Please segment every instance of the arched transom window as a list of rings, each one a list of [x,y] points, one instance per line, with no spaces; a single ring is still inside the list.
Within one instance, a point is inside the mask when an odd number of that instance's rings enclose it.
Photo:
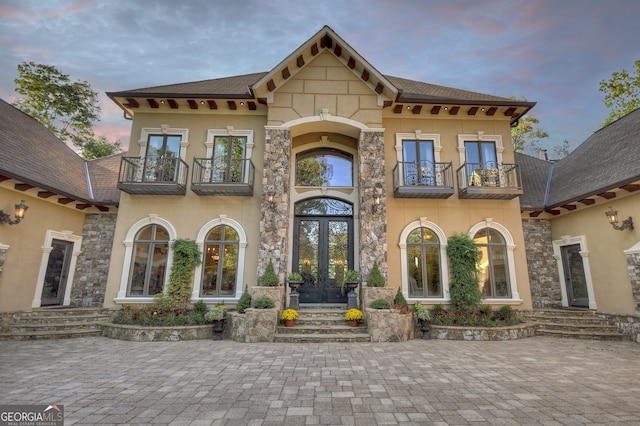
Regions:
[[[295,186],[304,186],[321,187],[325,186],[334,187],[353,187],[353,158],[351,154],[342,151],[331,149],[316,149],[297,154],[296,159],[296,171]]]
[[[485,296],[489,298],[507,298],[511,297],[511,286],[509,280],[508,260],[507,253],[507,247],[505,239],[501,233],[494,229],[488,228],[484,228],[475,233],[474,241],[481,253],[481,257],[479,263],[479,273],[480,289]]]
[[[239,247],[240,239],[236,230],[229,226],[225,225],[220,225],[213,228],[208,234],[204,242],[204,253],[202,278],[200,295],[206,297],[233,297],[236,292],[236,286],[238,269]]]
[[[129,278],[129,282],[127,296],[153,296],[163,291],[165,274],[167,267],[167,261],[169,250],[169,234],[165,228],[156,224],[152,224],[146,226],[139,230],[135,236],[133,244],[133,255]]]
[[[429,229],[424,227],[420,227],[410,232],[407,238],[406,243],[407,260],[409,287],[409,297],[421,298],[432,297],[442,297],[443,293],[442,283],[440,271],[440,243],[437,235]]]

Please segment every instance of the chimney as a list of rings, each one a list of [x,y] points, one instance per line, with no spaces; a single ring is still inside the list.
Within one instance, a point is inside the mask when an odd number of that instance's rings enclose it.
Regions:
[[[545,149],[541,149],[538,151],[538,155],[539,159],[543,160],[548,161],[547,150]]]

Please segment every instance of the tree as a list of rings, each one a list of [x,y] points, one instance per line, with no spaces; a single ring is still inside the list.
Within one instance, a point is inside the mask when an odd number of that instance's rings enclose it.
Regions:
[[[93,123],[98,121],[101,110],[98,104],[98,94],[90,88],[89,83],[81,81],[71,82],[69,76],[62,73],[52,66],[28,62],[24,62],[18,65],[19,78],[14,80],[17,85],[15,91],[21,95],[13,105],[36,119],[65,143],[71,143],[76,147],[81,149],[83,157],[89,159],[116,153],[120,148],[119,141],[112,145],[103,137],[96,137],[93,131]]]
[[[515,151],[524,152],[536,152],[540,150],[538,143],[540,139],[547,138],[549,135],[539,127],[539,120],[530,114],[527,114],[519,119],[518,126],[511,128],[511,134],[513,146]],[[515,96],[509,96],[510,99],[522,101],[526,101],[525,97],[516,98]]]
[[[621,71],[612,73],[611,79],[601,81],[598,90],[604,94],[603,104],[609,109],[609,116],[605,121],[600,124],[600,128],[604,127],[636,109],[640,107],[640,59],[634,62],[635,73],[631,74],[624,69]]]

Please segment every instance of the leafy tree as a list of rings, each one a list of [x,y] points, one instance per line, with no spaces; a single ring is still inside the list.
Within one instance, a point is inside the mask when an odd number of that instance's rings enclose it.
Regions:
[[[609,116],[605,121],[600,124],[600,128],[604,127],[636,109],[640,107],[640,60],[636,60],[634,63],[635,70],[633,74],[624,69],[618,72],[614,72],[609,80],[601,80],[598,90],[604,94],[603,104],[609,109]]]
[[[563,145],[554,147],[554,154],[556,155],[557,159],[561,159],[565,157],[569,154],[570,150],[570,148],[569,141],[565,139],[562,144]]]
[[[36,119],[65,143],[71,143],[82,150],[84,158],[90,159],[119,152],[120,146],[119,141],[109,149],[109,144],[105,137],[96,138],[93,131],[93,123],[99,120],[100,110],[97,92],[93,91],[88,83],[83,81],[71,82],[69,76],[58,71],[55,67],[31,62],[24,62],[18,65],[19,78],[14,80],[17,85],[15,90],[20,96],[13,105]]]
[[[524,151],[535,152],[539,150],[538,143],[540,139],[547,138],[549,135],[539,127],[539,120],[529,113],[519,119],[519,122],[517,126],[511,129],[511,134],[513,146],[515,151],[526,152]],[[517,98],[514,96],[509,96],[510,99],[522,101],[527,101],[524,96]]]

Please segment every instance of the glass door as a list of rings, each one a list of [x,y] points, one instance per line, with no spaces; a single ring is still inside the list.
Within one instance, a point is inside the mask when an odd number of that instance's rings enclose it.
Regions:
[[[52,244],[52,249],[49,255],[42,293],[41,300],[41,306],[63,305],[64,297],[69,271],[69,267],[71,259],[73,247],[73,242],[53,239]]]

